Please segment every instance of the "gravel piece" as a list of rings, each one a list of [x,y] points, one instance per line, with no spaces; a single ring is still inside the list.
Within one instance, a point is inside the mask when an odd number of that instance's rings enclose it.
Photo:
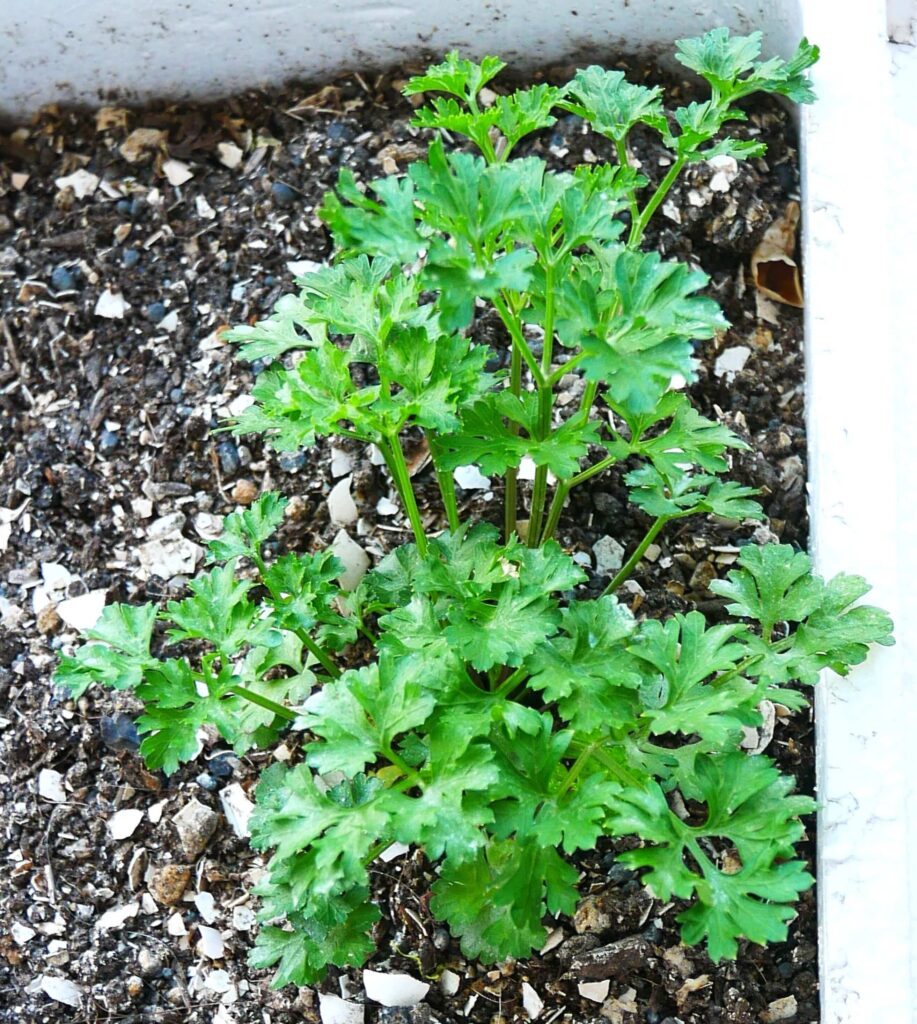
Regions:
[[[195,860],[203,851],[215,832],[221,817],[207,806],[192,798],[173,818],[172,822],[178,835],[179,848],[184,859],[190,862]]]

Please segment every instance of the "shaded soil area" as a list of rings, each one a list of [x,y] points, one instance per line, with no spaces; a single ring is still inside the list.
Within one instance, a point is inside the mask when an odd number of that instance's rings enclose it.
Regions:
[[[347,476],[360,516],[347,530],[373,559],[409,537],[384,471],[359,445],[276,456],[253,437],[241,443],[210,433],[249,390],[253,375],[219,339],[223,326],[265,316],[307,262],[327,259],[330,244],[314,210],[344,165],[364,179],[397,172],[426,149],[395,75],[368,80],[355,75],[323,88],[245,94],[214,105],[73,113],[45,110],[31,124],[0,136],[0,789],[6,868],[0,880],[0,1022],[87,1021],[279,1024],[320,1019],[317,989],[270,991],[268,974],[245,965],[257,903],[245,893],[263,866],[225,810],[250,793],[265,762],[297,754],[292,740],[279,751],[236,759],[212,736],[198,762],[168,778],[145,772],[133,750],[133,697],[92,692],[77,703],[56,697],[49,682],[58,650],[77,638],[56,609],[65,600],[102,590],[107,601],[163,600],[181,593],[187,574],[160,570],[147,545],[165,533],[182,536],[191,563],[221,516],[270,486],[294,498],[280,544],[301,550],[325,545],[335,537],[325,498]],[[498,1023],[529,1019],[540,1001],[539,1021],[633,1024],[740,1024],[785,1019],[805,1024],[818,1020],[814,891],[805,895],[785,944],[743,947],[736,963],[711,964],[702,952],[679,947],[675,906],[654,901],[615,861],[611,843],[580,860],[584,900],[575,919],[557,921],[548,952],[494,969],[467,962],[427,907],[431,865],[413,852],[377,866],[374,888],[384,913],[373,970],[408,973],[432,983],[424,1003],[407,1011],[365,1003],[367,1021]],[[793,130],[785,111],[761,104],[736,131],[768,142],[768,154],[718,179],[706,163],[690,168],[648,234],[649,245],[704,267],[733,327],[698,350],[703,369],[691,391],[701,411],[734,427],[751,446],[734,458],[734,478],[762,489],[766,524],[682,523],[640,565],[625,594],[637,614],[657,615],[695,605],[716,618],[721,606],[706,588],[753,538],[806,544],[801,318],[798,311],[761,300],[748,279],[748,255],[799,186]],[[600,591],[609,577],[595,570],[594,546],[607,537],[631,551],[648,525],[628,503],[619,474],[609,474],[574,492],[558,532],[558,540],[588,566]],[[528,146],[557,167],[612,158],[607,144],[569,116]],[[768,751],[807,793],[814,789],[812,723],[805,714],[780,718]],[[499,490],[459,490],[465,513],[499,521]],[[175,819],[192,801],[208,809],[203,849],[176,828]],[[653,181],[665,174],[664,155],[649,137],[638,136],[632,154]],[[362,1001],[361,971],[332,972],[320,990]],[[438,516],[433,475],[416,459],[429,522]],[[507,339],[487,317],[474,329],[502,355]],[[561,384],[560,406],[575,404],[582,383],[572,376]],[[174,883],[171,895],[154,885],[165,870]],[[632,76],[660,78],[652,69],[631,68]],[[687,87],[669,80],[673,103]]]

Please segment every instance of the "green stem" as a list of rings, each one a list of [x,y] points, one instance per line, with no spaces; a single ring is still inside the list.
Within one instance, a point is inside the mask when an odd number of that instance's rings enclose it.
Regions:
[[[549,262],[545,267],[545,310],[543,347],[541,368],[542,382],[538,389],[539,409],[538,440],[543,440],[549,436],[554,402],[553,388],[546,383],[550,375],[553,352],[554,318],[555,299],[553,291],[554,279],[554,266]],[[548,468],[546,464],[536,467],[533,489],[527,539],[528,547],[533,548],[539,544],[546,500]]]
[[[426,556],[428,548],[427,540],[411,482],[409,473],[398,434],[389,437],[379,446],[387,465],[409,519],[418,549],[422,557]]]
[[[450,531],[454,532],[458,530],[460,525],[458,513],[454,478],[452,472],[437,467],[435,457],[433,461],[436,475]]]
[[[563,507],[569,494],[573,487],[587,480],[613,465],[619,460],[614,456],[609,456],[567,480],[560,482],[555,492],[550,508],[548,517],[541,540],[542,543],[553,537],[560,519]]]
[[[545,382],[548,386],[554,388],[567,373],[572,372],[575,367],[586,358],[586,353],[581,351],[557,367],[547,378]]]
[[[622,168],[629,168],[629,162],[627,158],[626,145],[626,138],[615,140],[616,151],[619,163]],[[629,198],[629,204],[631,216],[631,224],[633,225],[639,219],[639,210],[636,197],[636,190],[631,190]]]
[[[317,660],[333,679],[339,678],[341,673],[337,666],[330,658],[326,652],[317,644],[305,630],[296,632],[302,641],[304,646]]]
[[[383,753],[388,760],[403,773],[406,779],[411,779],[413,783],[423,788],[423,780],[419,773],[409,765],[389,746],[383,749]]]
[[[577,756],[573,764],[569,769],[566,778],[555,796],[555,800],[561,798],[574,784],[578,778],[586,764],[597,747],[599,743],[593,743],[584,747]]]
[[[502,697],[506,696],[518,686],[518,684],[524,680],[528,674],[526,667],[522,666],[514,671],[511,675],[506,678],[494,692],[494,697]]]
[[[518,489],[517,483],[518,475],[518,467],[509,467],[506,472],[505,483],[504,516],[504,529],[505,539],[507,543],[516,531],[517,521]],[[510,391],[518,397],[521,393],[521,371],[522,355],[519,347],[513,342],[511,349]],[[518,424],[510,423],[510,429],[514,432],[518,432]]]
[[[289,722],[294,722],[298,715],[290,709],[262,695],[241,686],[234,685],[231,689],[233,693]]]
[[[633,222],[628,240],[628,248],[636,248],[640,244],[647,225],[651,218],[670,190],[686,162],[685,155],[679,154],[638,218]]]
[[[656,519],[643,539],[622,568],[609,584],[603,592],[602,597],[614,593],[629,576],[640,560],[649,546],[665,526],[673,517],[663,515]]]
[[[593,745],[590,756],[612,774],[627,788],[640,791],[646,783],[612,758],[606,750],[599,746]],[[571,743],[571,749],[575,746]]]
[[[514,349],[518,348],[530,371],[537,386],[541,387],[545,381],[535,356],[524,337],[518,321],[510,311],[504,297],[496,296],[492,301],[495,308],[512,340]]]
[[[583,395],[580,404],[579,415],[585,423],[588,418],[597,395],[598,382],[594,381],[586,381]]]

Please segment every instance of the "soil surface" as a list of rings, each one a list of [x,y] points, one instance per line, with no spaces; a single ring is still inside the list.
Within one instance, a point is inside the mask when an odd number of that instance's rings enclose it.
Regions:
[[[407,538],[404,521],[384,499],[392,496],[385,473],[360,446],[332,454],[328,445],[280,458],[252,438],[241,444],[211,432],[249,390],[253,375],[220,340],[221,327],[265,316],[305,262],[327,259],[330,241],[313,211],[344,165],[365,179],[399,171],[426,146],[398,89],[403,74],[368,80],[355,75],[323,88],[245,94],[214,105],[66,113],[51,109],[0,139],[0,774],[6,868],[0,879],[0,1022],[87,1021],[280,1024],[319,1019],[318,989],[270,991],[268,973],[246,967],[256,904],[245,892],[264,864],[227,819],[224,805],[250,793],[264,762],[297,754],[294,741],[277,752],[236,759],[213,737],[198,761],[170,778],[146,773],[135,754],[134,698],[93,691],[76,704],[53,693],[49,680],[59,650],[77,639],[60,602],[97,590],[110,602],[160,600],[180,594],[188,576],[167,572],[150,554],[150,541],[170,530],[191,562],[221,516],[270,486],[295,498],[280,543],[302,549],[327,544],[335,536],[325,497],[347,475],[361,515],[348,532],[374,559]],[[364,1005],[369,1022],[504,1022],[530,1019],[588,1024],[736,1024],[818,1020],[814,890],[804,895],[787,941],[766,949],[744,944],[737,962],[713,965],[701,951],[679,946],[674,906],[648,897],[632,873],[614,866],[611,843],[581,860],[583,902],[575,920],[560,919],[544,954],[493,969],[467,962],[427,907],[430,865],[412,852],[377,866],[375,891],[385,915],[371,969],[426,978],[432,985],[423,1004],[405,1011]],[[734,477],[762,489],[765,525],[687,522],[663,537],[625,592],[637,614],[658,615],[695,605],[715,618],[721,606],[706,587],[751,539],[806,544],[801,318],[797,310],[763,301],[748,280],[748,254],[799,186],[793,128],[784,110],[753,104],[738,133],[768,142],[768,156],[725,171],[697,164],[683,178],[648,234],[648,245],[704,267],[733,328],[698,349],[702,371],[691,392],[701,411],[734,427],[752,447],[734,458]],[[619,473],[574,492],[558,532],[558,540],[592,569],[596,542],[609,537],[631,551],[648,525],[627,502]],[[569,116],[528,146],[557,167],[612,158],[608,144]],[[810,793],[814,786],[811,718],[781,717],[767,752]],[[208,809],[203,851],[177,832],[175,818],[193,800]],[[319,990],[362,1002],[361,971],[333,971]],[[664,175],[663,153],[649,137],[637,136],[632,154],[653,181]],[[482,489],[458,492],[468,514],[499,520],[499,498]],[[475,329],[500,352],[507,341],[486,317]],[[430,472],[418,458],[417,481],[429,486],[428,515],[437,516]],[[581,383],[565,379],[561,405],[574,403]],[[601,965],[588,975],[582,954],[599,947]],[[686,86],[668,80],[670,102],[684,99]],[[596,571],[590,587],[600,591],[608,576]],[[650,69],[630,68],[631,76],[660,78]]]

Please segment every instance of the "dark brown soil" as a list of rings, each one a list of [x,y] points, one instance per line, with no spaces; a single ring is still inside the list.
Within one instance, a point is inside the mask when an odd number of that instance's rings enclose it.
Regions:
[[[305,99],[307,90],[246,94],[209,107],[159,107],[105,117],[49,110],[0,140],[0,754],[6,868],[0,887],[0,1021],[247,1022],[318,1020],[319,1003],[312,989],[269,991],[268,976],[244,963],[252,935],[233,912],[263,863],[224,821],[192,867],[186,897],[167,911],[144,895],[149,869],[182,861],[171,820],[193,798],[221,813],[220,792],[236,783],[249,792],[269,755],[228,759],[212,737],[198,763],[168,779],[148,774],[112,734],[112,715],[137,711],[133,698],[92,692],[75,705],[54,696],[49,681],[58,649],[76,638],[50,608],[34,613],[45,565],[62,564],[74,577],[56,599],[104,588],[108,601],[162,599],[181,591],[185,577],[139,579],[137,549],[158,517],[182,512],[184,535],[199,544],[209,516],[231,511],[249,483],[298,497],[282,542],[300,548],[326,544],[334,534],[325,502],[332,480],[328,446],[278,459],[253,438],[240,445],[209,433],[253,378],[215,334],[223,325],[261,317],[293,283],[289,261],[323,260],[330,248],[314,208],[343,165],[365,178],[402,169],[424,146],[391,76],[369,81],[354,76]],[[798,1024],[818,1020],[814,892],[804,896],[787,942],[765,949],[745,945],[737,962],[712,965],[701,951],[680,948],[674,918],[679,908],[651,900],[630,873],[614,867],[611,844],[582,860],[584,903],[575,923],[562,919],[563,940],[551,952],[493,970],[468,963],[427,910],[428,864],[412,853],[379,866],[375,887],[385,914],[373,968],[432,980],[424,1006],[402,1012],[366,1005],[367,1021],[526,1021],[522,985],[528,983],[545,1003],[538,1020],[630,1024],[753,1024],[773,1001],[795,997]],[[720,608],[705,586],[735,558],[735,546],[769,534],[802,546],[806,541],[801,319],[796,310],[759,303],[747,276],[747,254],[798,188],[792,124],[781,108],[752,106],[746,131],[768,142],[768,158],[741,165],[725,192],[709,190],[713,169],[699,164],[679,185],[648,239],[664,253],[701,264],[734,327],[698,350],[704,366],[692,393],[702,411],[737,428],[753,447],[735,458],[734,476],[763,490],[766,526],[692,522],[664,537],[627,592],[636,611],[653,615],[694,604],[716,616]],[[607,534],[630,550],[646,528],[615,475],[575,492],[557,535],[564,546],[591,559],[593,544]],[[354,449],[354,490],[362,515],[354,536],[374,558],[408,537],[401,517],[376,514],[376,502],[390,490],[382,470]],[[799,715],[780,720],[769,752],[810,793],[814,786],[811,719]],[[530,147],[558,166],[609,157],[605,143],[568,117]],[[224,932],[225,956],[213,962],[195,951],[202,911],[192,898],[203,891],[215,897],[213,927]],[[130,130],[161,129],[160,147],[131,164],[118,151]],[[41,985],[49,977],[67,978],[80,988],[80,1010],[49,999]],[[93,194],[80,199],[54,181],[82,168],[102,179]],[[106,825],[116,809],[145,812],[130,839],[113,840]],[[738,345],[751,349],[747,364],[733,377],[714,373],[717,355]],[[362,998],[359,970],[330,975],[322,990]],[[51,803],[36,792],[41,769],[62,773],[66,799]],[[129,306],[121,320],[93,312],[105,288],[121,293]],[[642,137],[633,148],[646,174],[658,179],[662,153]],[[576,985],[597,975],[612,975],[605,1000],[583,999]],[[187,163],[194,177],[176,188],[162,174],[165,157]],[[469,513],[497,518],[497,503],[469,491],[461,496]],[[115,927],[98,927],[102,913],[135,903],[138,912]],[[461,979],[457,995],[447,997],[434,979],[447,967]],[[237,169],[220,164],[221,142],[246,151]],[[620,940],[625,944],[601,955],[611,966],[596,968],[587,952]],[[499,349],[506,342],[486,319],[477,329]],[[166,929],[178,916],[189,934],[177,938]]]

